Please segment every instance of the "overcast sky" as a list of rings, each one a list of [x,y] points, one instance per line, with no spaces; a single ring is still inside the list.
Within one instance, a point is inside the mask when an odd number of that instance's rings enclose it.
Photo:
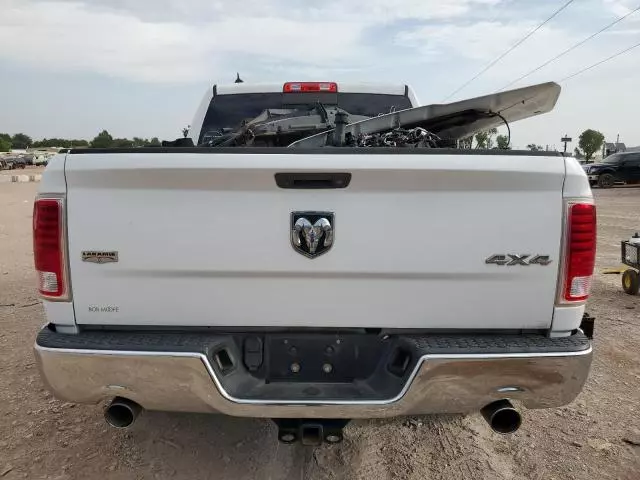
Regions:
[[[232,83],[238,70],[246,82],[308,80],[393,82],[413,85],[422,103],[438,103],[560,7],[567,0],[332,0],[310,1],[262,0],[0,0],[0,132],[24,132],[36,138],[53,137],[93,138],[102,128],[119,137],[145,136],[172,139],[180,135],[180,128],[189,123],[203,93],[215,83]],[[628,145],[640,145],[640,93],[640,47],[562,84],[563,91],[554,112],[512,125],[513,144],[522,147],[531,142],[560,147],[559,138],[566,133],[575,138],[588,127],[601,130],[609,141],[617,136]],[[519,47],[449,101],[491,93],[640,5],[638,0],[577,0]],[[640,11],[512,88],[552,80],[558,80],[640,41]]]

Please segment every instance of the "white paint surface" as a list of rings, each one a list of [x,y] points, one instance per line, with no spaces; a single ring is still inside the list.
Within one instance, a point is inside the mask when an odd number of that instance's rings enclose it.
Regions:
[[[559,157],[449,155],[189,154],[144,154],[68,155],[66,169],[68,189],[69,249],[76,322],[93,324],[443,328],[546,328],[551,325],[559,264],[565,160]],[[296,253],[289,242],[290,212],[301,210],[333,211],[336,215],[334,248],[312,261]],[[284,171],[347,171],[353,174],[352,184],[345,190],[279,190],[272,174]],[[485,264],[484,259],[495,253],[546,254],[554,260],[550,266],[504,267]],[[98,265],[81,261],[81,250],[118,250],[119,263]],[[90,306],[118,306],[117,312],[90,312]]]

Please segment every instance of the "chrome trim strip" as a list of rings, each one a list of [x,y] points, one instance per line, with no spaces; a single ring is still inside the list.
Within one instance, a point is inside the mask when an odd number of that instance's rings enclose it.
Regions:
[[[43,352],[90,355],[180,357],[199,358],[203,363],[219,392],[228,401],[239,404],[258,405],[385,405],[397,402],[404,396],[411,386],[422,365],[429,360],[483,360],[524,358],[569,357],[588,355],[592,353],[592,346],[584,350],[571,352],[518,353],[488,354],[424,354],[417,363],[399,394],[389,399],[381,400],[295,400],[291,401],[283,400],[260,400],[242,399],[231,396],[224,388],[217,377],[206,355],[195,352],[166,352],[101,350],[56,348],[42,347],[35,343],[34,349]]]

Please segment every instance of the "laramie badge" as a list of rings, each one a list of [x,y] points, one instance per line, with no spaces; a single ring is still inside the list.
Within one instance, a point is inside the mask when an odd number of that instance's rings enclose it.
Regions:
[[[100,264],[109,263],[113,263],[118,262],[118,251],[82,251],[82,261],[87,262]]]

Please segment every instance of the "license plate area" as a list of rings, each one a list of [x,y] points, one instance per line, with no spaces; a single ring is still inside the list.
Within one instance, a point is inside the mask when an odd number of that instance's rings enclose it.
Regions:
[[[386,345],[380,337],[373,335],[325,335],[316,333],[312,335],[297,334],[293,335],[280,334],[268,335],[265,339],[265,382],[284,382],[349,383],[370,377],[376,369],[384,355]]]

